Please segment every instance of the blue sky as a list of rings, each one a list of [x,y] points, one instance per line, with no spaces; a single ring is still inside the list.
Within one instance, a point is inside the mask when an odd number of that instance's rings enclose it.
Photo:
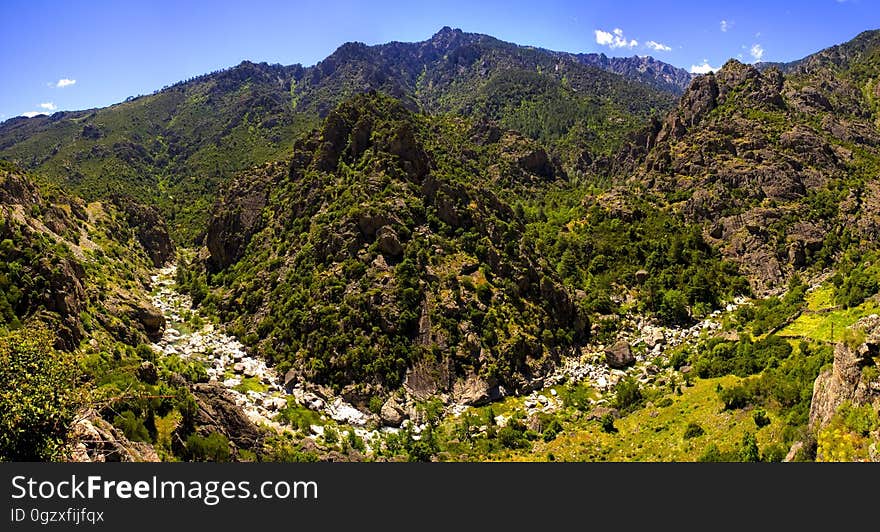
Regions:
[[[703,71],[736,56],[744,61],[790,61],[852,38],[863,30],[880,28],[880,0],[779,0],[723,2],[520,0],[410,1],[357,2],[338,0],[307,1],[227,0],[92,1],[0,0],[0,80],[0,121],[25,113],[48,112],[106,106],[206,72],[236,65],[244,59],[285,64],[315,64],[347,40],[374,44],[392,41],[421,41],[446,25],[522,44],[574,52],[602,52],[614,56],[650,55],[688,70]]]

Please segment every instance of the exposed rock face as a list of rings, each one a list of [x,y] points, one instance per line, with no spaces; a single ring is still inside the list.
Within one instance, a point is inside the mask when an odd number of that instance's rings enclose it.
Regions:
[[[210,254],[207,265],[211,271],[220,271],[236,261],[243,255],[251,238],[262,226],[261,212],[268,200],[269,185],[283,177],[286,171],[286,163],[270,163],[235,177],[226,188],[226,192],[220,195],[213,211],[206,235],[205,242]]]
[[[102,418],[93,410],[88,410],[72,426],[70,435],[71,443],[70,460],[74,462],[159,462],[160,460],[154,448],[150,444],[139,442],[131,442],[114,426]]]
[[[840,227],[860,226],[866,234],[876,234],[876,215],[863,208],[855,196],[842,201],[823,198],[820,212],[811,212],[817,205],[815,192],[838,197],[824,190],[852,173],[852,154],[846,143],[877,157],[878,130],[865,115],[869,105],[849,78],[838,75],[821,61],[811,61],[812,67],[789,68],[787,76],[773,66],[762,71],[731,59],[716,73],[697,77],[683,95],[676,110],[670,112],[653,138],[636,142],[649,146],[637,178],[663,197],[677,196],[681,211],[689,221],[704,224],[706,237],[745,272],[755,292],[761,295],[781,285],[795,271],[808,267],[826,244],[826,237],[839,235]],[[871,203],[872,193],[869,185],[863,201]],[[804,120],[804,115],[817,118],[812,121]],[[633,147],[632,154],[643,148]]]
[[[870,316],[860,320],[856,327],[865,326],[869,329],[867,341],[855,347],[840,342],[835,346],[833,367],[819,375],[814,384],[809,421],[809,425],[812,430],[818,430],[828,422],[842,404],[849,401],[856,405],[868,404],[880,396],[879,382],[866,380],[861,369],[875,364],[873,358],[880,355],[880,317]]]
[[[621,340],[616,343],[611,347],[605,350],[605,358],[608,365],[613,368],[618,369],[623,369],[635,363],[635,358],[632,353],[631,348],[628,342]]]
[[[164,220],[155,208],[137,203],[133,199],[121,196],[114,196],[111,201],[126,215],[128,225],[134,229],[138,240],[149,256],[155,267],[159,267],[173,258],[174,248]]]
[[[191,390],[196,400],[197,409],[192,421],[197,433],[206,436],[216,432],[226,436],[232,444],[241,449],[253,449],[258,447],[263,437],[262,431],[252,422],[247,417],[236,403],[234,397],[220,385],[215,383],[199,383],[192,386]]]
[[[687,88],[694,76],[685,70],[659,61],[649,56],[617,57],[608,57],[604,54],[577,54],[577,59],[584,64],[593,66],[628,77],[676,94],[681,94]]]
[[[489,403],[494,400],[500,399],[500,395],[498,386],[476,375],[472,374],[464,378],[456,381],[453,390],[453,397],[458,403],[476,406]]]

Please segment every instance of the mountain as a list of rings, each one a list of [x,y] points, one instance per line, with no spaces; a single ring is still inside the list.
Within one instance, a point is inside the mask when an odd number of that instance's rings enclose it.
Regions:
[[[102,109],[14,119],[1,124],[0,209],[0,381],[11,393],[1,397],[0,459],[178,460],[641,460],[766,461],[876,456],[880,278],[880,32],[874,31],[787,65],[746,65],[732,59],[715,73],[694,77],[655,60],[553,52],[445,28],[425,42],[376,44],[347,43],[313,67],[244,63]]]
[[[489,124],[412,114],[397,100],[371,92],[345,102],[327,116],[321,128],[298,141],[290,164],[272,165],[236,177],[224,191],[211,219],[206,240],[212,292],[202,305],[212,307],[282,369],[291,368],[286,380],[303,380],[329,385],[365,406],[372,395],[384,399],[402,385],[421,398],[443,393],[465,402],[480,402],[533,388],[564,353],[587,338],[590,327],[575,298],[530,247],[523,245],[525,219],[515,211],[513,202],[565,177],[535,142]]]
[[[659,196],[662,203],[705,227],[708,240],[747,270],[754,288],[760,291],[777,287],[796,271],[833,266],[839,253],[855,242],[873,242],[877,236],[877,171],[880,166],[880,132],[877,127],[880,64],[878,60],[878,32],[868,32],[849,43],[803,59],[786,74],[773,67],[762,71],[731,59],[719,72],[697,78],[647,143],[650,147],[634,178]]]
[[[621,75],[626,78],[636,80],[654,87],[662,91],[679,95],[685,91],[692,80],[696,76],[683,69],[678,68],[648,56],[618,57],[608,57],[603,53],[597,54],[592,53],[588,54],[576,54],[575,57],[579,62]]]
[[[231,173],[282,155],[287,151],[304,118],[295,114],[290,107],[290,82],[301,69],[245,62],[234,68],[180,83],[157,92],[105,108],[9,120],[0,125],[0,146],[3,156],[90,200],[121,192],[160,206],[174,233],[181,238],[193,238],[199,224],[193,217],[203,216],[217,185]]]
[[[622,77],[585,64],[587,57],[513,45],[490,37],[445,28],[425,42],[370,46],[349,42],[313,67],[269,65],[244,62],[234,68],[205,75],[106,108],[8,120],[0,125],[0,155],[91,200],[118,191],[159,206],[177,239],[192,243],[204,232],[204,222],[218,185],[238,171],[288,155],[294,138],[317,124],[318,120],[348,97],[370,90],[380,90],[405,101],[410,109],[433,113],[450,112],[495,120],[526,135],[556,145],[568,167],[581,173],[594,171],[648,115],[664,111],[673,105],[675,87],[664,80],[682,78],[671,67],[650,59],[638,59],[638,65],[623,67],[637,60],[604,60],[610,70],[624,72]]]

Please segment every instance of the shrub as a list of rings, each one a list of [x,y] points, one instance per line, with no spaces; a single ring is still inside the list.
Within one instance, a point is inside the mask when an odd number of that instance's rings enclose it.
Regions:
[[[643,402],[643,396],[638,381],[631,377],[627,377],[619,382],[615,388],[615,406],[622,411],[631,411],[637,408]]]
[[[145,442],[150,442],[151,438],[143,420],[138,418],[131,410],[127,410],[113,419],[113,425],[122,430],[124,434],[130,441]]]
[[[739,384],[728,388],[723,388],[719,393],[719,397],[724,404],[724,410],[730,410],[745,408],[751,401],[751,395],[745,386]]]
[[[746,432],[743,436],[740,446],[739,457],[741,462],[758,462],[760,458],[756,437],[752,432]]]
[[[737,462],[739,457],[736,452],[721,452],[714,443],[710,443],[705,449],[703,453],[697,458],[697,462]]]
[[[685,440],[701,436],[706,433],[703,428],[698,424],[693,422],[689,422],[687,426],[684,433],[684,438]]]
[[[369,401],[368,409],[374,414],[378,415],[381,411],[381,409],[384,404],[384,402],[380,396],[372,396]]]
[[[193,461],[227,462],[231,456],[228,439],[224,435],[215,432],[205,437],[193,434],[187,438],[186,443],[187,458]]]
[[[0,461],[49,461],[63,458],[63,447],[67,434],[67,430],[84,398],[76,382],[77,370],[73,356],[53,350],[54,338],[48,330],[27,328],[15,331],[0,339],[0,432]]]
[[[617,429],[614,424],[615,418],[611,413],[605,413],[600,419],[600,423],[603,431],[607,433],[616,433]]]
[[[787,455],[787,451],[785,447],[779,444],[771,444],[764,448],[761,459],[764,462],[782,462]]]
[[[559,433],[563,430],[563,426],[557,419],[553,419],[548,426],[544,431],[542,435],[544,441],[547,442],[551,441],[556,438]]]
[[[772,422],[769,417],[765,411],[761,408],[757,408],[753,413],[753,419],[757,428],[759,429],[768,425]]]
[[[333,445],[339,441],[339,436],[337,430],[332,426],[325,426],[324,428],[323,435],[325,443]]]

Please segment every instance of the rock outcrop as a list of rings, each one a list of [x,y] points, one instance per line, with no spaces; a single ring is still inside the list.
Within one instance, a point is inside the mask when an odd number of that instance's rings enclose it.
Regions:
[[[174,252],[174,247],[164,220],[155,208],[137,202],[131,198],[117,195],[110,199],[125,215],[129,226],[135,230],[137,239],[146,252],[155,267],[160,267],[173,258]]]
[[[258,427],[244,414],[232,395],[222,385],[215,383],[200,383],[192,385],[191,390],[196,402],[196,408],[191,423],[198,435],[207,436],[213,433],[223,434],[237,449],[257,449],[264,438],[264,432]]]
[[[88,410],[80,415],[71,428],[70,435],[70,443],[69,460],[75,462],[159,462],[160,458],[153,447],[147,443],[130,441],[114,426],[102,418],[93,410]]]
[[[819,375],[814,384],[809,420],[809,427],[816,432],[825,425],[845,402],[850,402],[855,405],[869,404],[880,397],[880,383],[875,376],[876,372],[863,373],[863,368],[876,367],[874,359],[880,352],[880,318],[873,316],[861,321],[871,323],[873,330],[869,333],[866,342],[854,346],[844,342],[835,345],[833,367]]]
[[[730,59],[719,71],[695,78],[679,102],[678,108],[668,114],[652,138],[633,140],[639,144],[626,153],[636,153],[648,146],[643,165],[634,171],[635,179],[675,204],[690,222],[704,225],[706,238],[747,274],[753,290],[760,296],[781,285],[795,272],[810,266],[846,227],[863,227],[865,234],[876,234],[876,216],[866,204],[873,201],[869,184],[864,206],[854,197],[847,198],[834,192],[853,173],[853,155],[851,146],[870,159],[880,157],[877,129],[865,113],[871,107],[848,77],[819,62],[812,61],[812,68],[787,69],[786,74],[773,66],[762,70]]]
[[[237,175],[226,187],[214,207],[205,238],[205,243],[209,251],[208,268],[212,271],[220,271],[236,261],[243,255],[252,237],[262,226],[262,210],[267,204],[270,185],[284,177],[287,167],[286,162],[273,162]]]

